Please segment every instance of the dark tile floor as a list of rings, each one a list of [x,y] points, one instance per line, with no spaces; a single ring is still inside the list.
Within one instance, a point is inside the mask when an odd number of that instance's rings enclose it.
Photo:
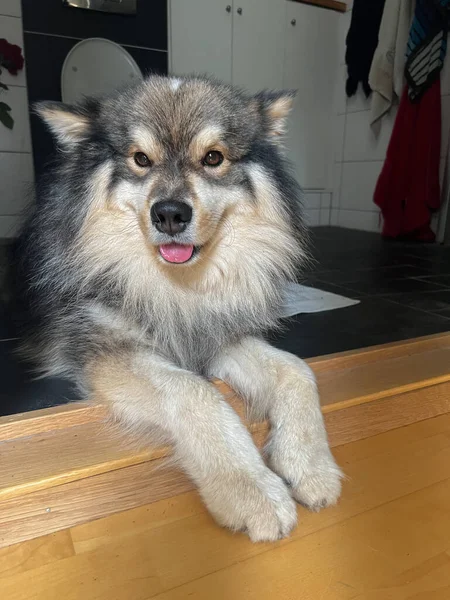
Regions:
[[[284,330],[271,336],[273,343],[302,357],[309,357],[406,339],[450,330],[450,247],[393,242],[384,240],[377,234],[330,227],[319,227],[312,230],[312,251],[314,262],[304,277],[303,284],[360,300],[360,304],[338,310],[297,316],[286,320]]]
[[[268,335],[275,345],[303,357],[309,357],[426,335],[450,330],[450,247],[390,242],[383,241],[378,234],[321,226],[312,231],[312,253],[314,261],[302,279],[305,284],[361,300],[358,305],[333,311],[296,316],[285,320],[283,330]],[[34,382],[13,355],[14,340],[7,340],[12,336],[6,314],[0,321],[0,361],[1,388],[0,393],[0,414],[7,414],[60,404],[76,398],[75,393],[65,381],[45,379]],[[0,249],[0,280],[2,271]]]

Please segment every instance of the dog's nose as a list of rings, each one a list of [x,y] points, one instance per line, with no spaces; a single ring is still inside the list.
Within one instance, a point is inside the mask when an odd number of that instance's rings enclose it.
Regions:
[[[164,200],[156,203],[152,206],[150,213],[152,222],[158,231],[171,235],[174,235],[180,233],[186,229],[187,225],[192,220],[192,208],[187,204],[183,202],[174,200]]]

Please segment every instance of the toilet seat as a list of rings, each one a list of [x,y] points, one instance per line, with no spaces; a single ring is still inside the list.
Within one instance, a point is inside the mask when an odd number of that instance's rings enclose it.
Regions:
[[[61,95],[64,102],[71,104],[81,100],[86,96],[94,96],[109,93],[128,82],[136,81],[142,78],[142,74],[137,64],[128,52],[121,46],[109,40],[101,38],[90,38],[77,43],[67,55],[63,65],[61,76]]]

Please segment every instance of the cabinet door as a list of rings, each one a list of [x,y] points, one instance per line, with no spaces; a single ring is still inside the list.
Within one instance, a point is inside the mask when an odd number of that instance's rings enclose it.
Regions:
[[[283,87],[297,89],[297,97],[289,120],[287,142],[288,156],[293,162],[297,179],[304,188],[329,188],[332,165],[332,120],[334,87],[338,71],[337,50],[338,13],[312,6],[287,1],[286,29],[286,44]]]
[[[233,8],[234,12],[233,21],[233,59],[232,80],[234,84],[244,87],[253,92],[266,88],[281,88],[283,81],[283,67],[285,40],[285,23],[286,5],[291,3],[284,0],[234,0]]]
[[[208,74],[231,84],[232,32],[232,21],[233,17],[232,0],[171,0],[169,5],[170,61],[170,74]]]

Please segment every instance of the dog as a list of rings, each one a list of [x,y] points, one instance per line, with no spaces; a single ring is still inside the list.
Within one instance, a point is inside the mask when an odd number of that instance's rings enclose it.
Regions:
[[[341,473],[329,449],[314,375],[305,362],[266,343],[262,334],[279,322],[283,288],[306,258],[306,235],[301,216],[301,190],[290,173],[281,147],[286,120],[293,102],[293,92],[262,92],[253,96],[231,86],[203,77],[178,78],[151,76],[144,81],[105,97],[86,99],[74,107],[54,102],[40,103],[36,109],[53,134],[59,149],[55,162],[37,186],[37,203],[20,239],[20,278],[23,303],[28,318],[23,351],[42,375],[63,376],[75,382],[84,398],[100,398],[125,427],[139,434],[157,431],[174,446],[174,455],[197,487],[212,516],[223,526],[247,532],[252,542],[273,541],[287,536],[297,523],[296,501],[314,511],[337,502],[341,489]],[[243,424],[210,379],[221,378],[241,396],[255,419],[268,418],[272,427],[264,461]]]

